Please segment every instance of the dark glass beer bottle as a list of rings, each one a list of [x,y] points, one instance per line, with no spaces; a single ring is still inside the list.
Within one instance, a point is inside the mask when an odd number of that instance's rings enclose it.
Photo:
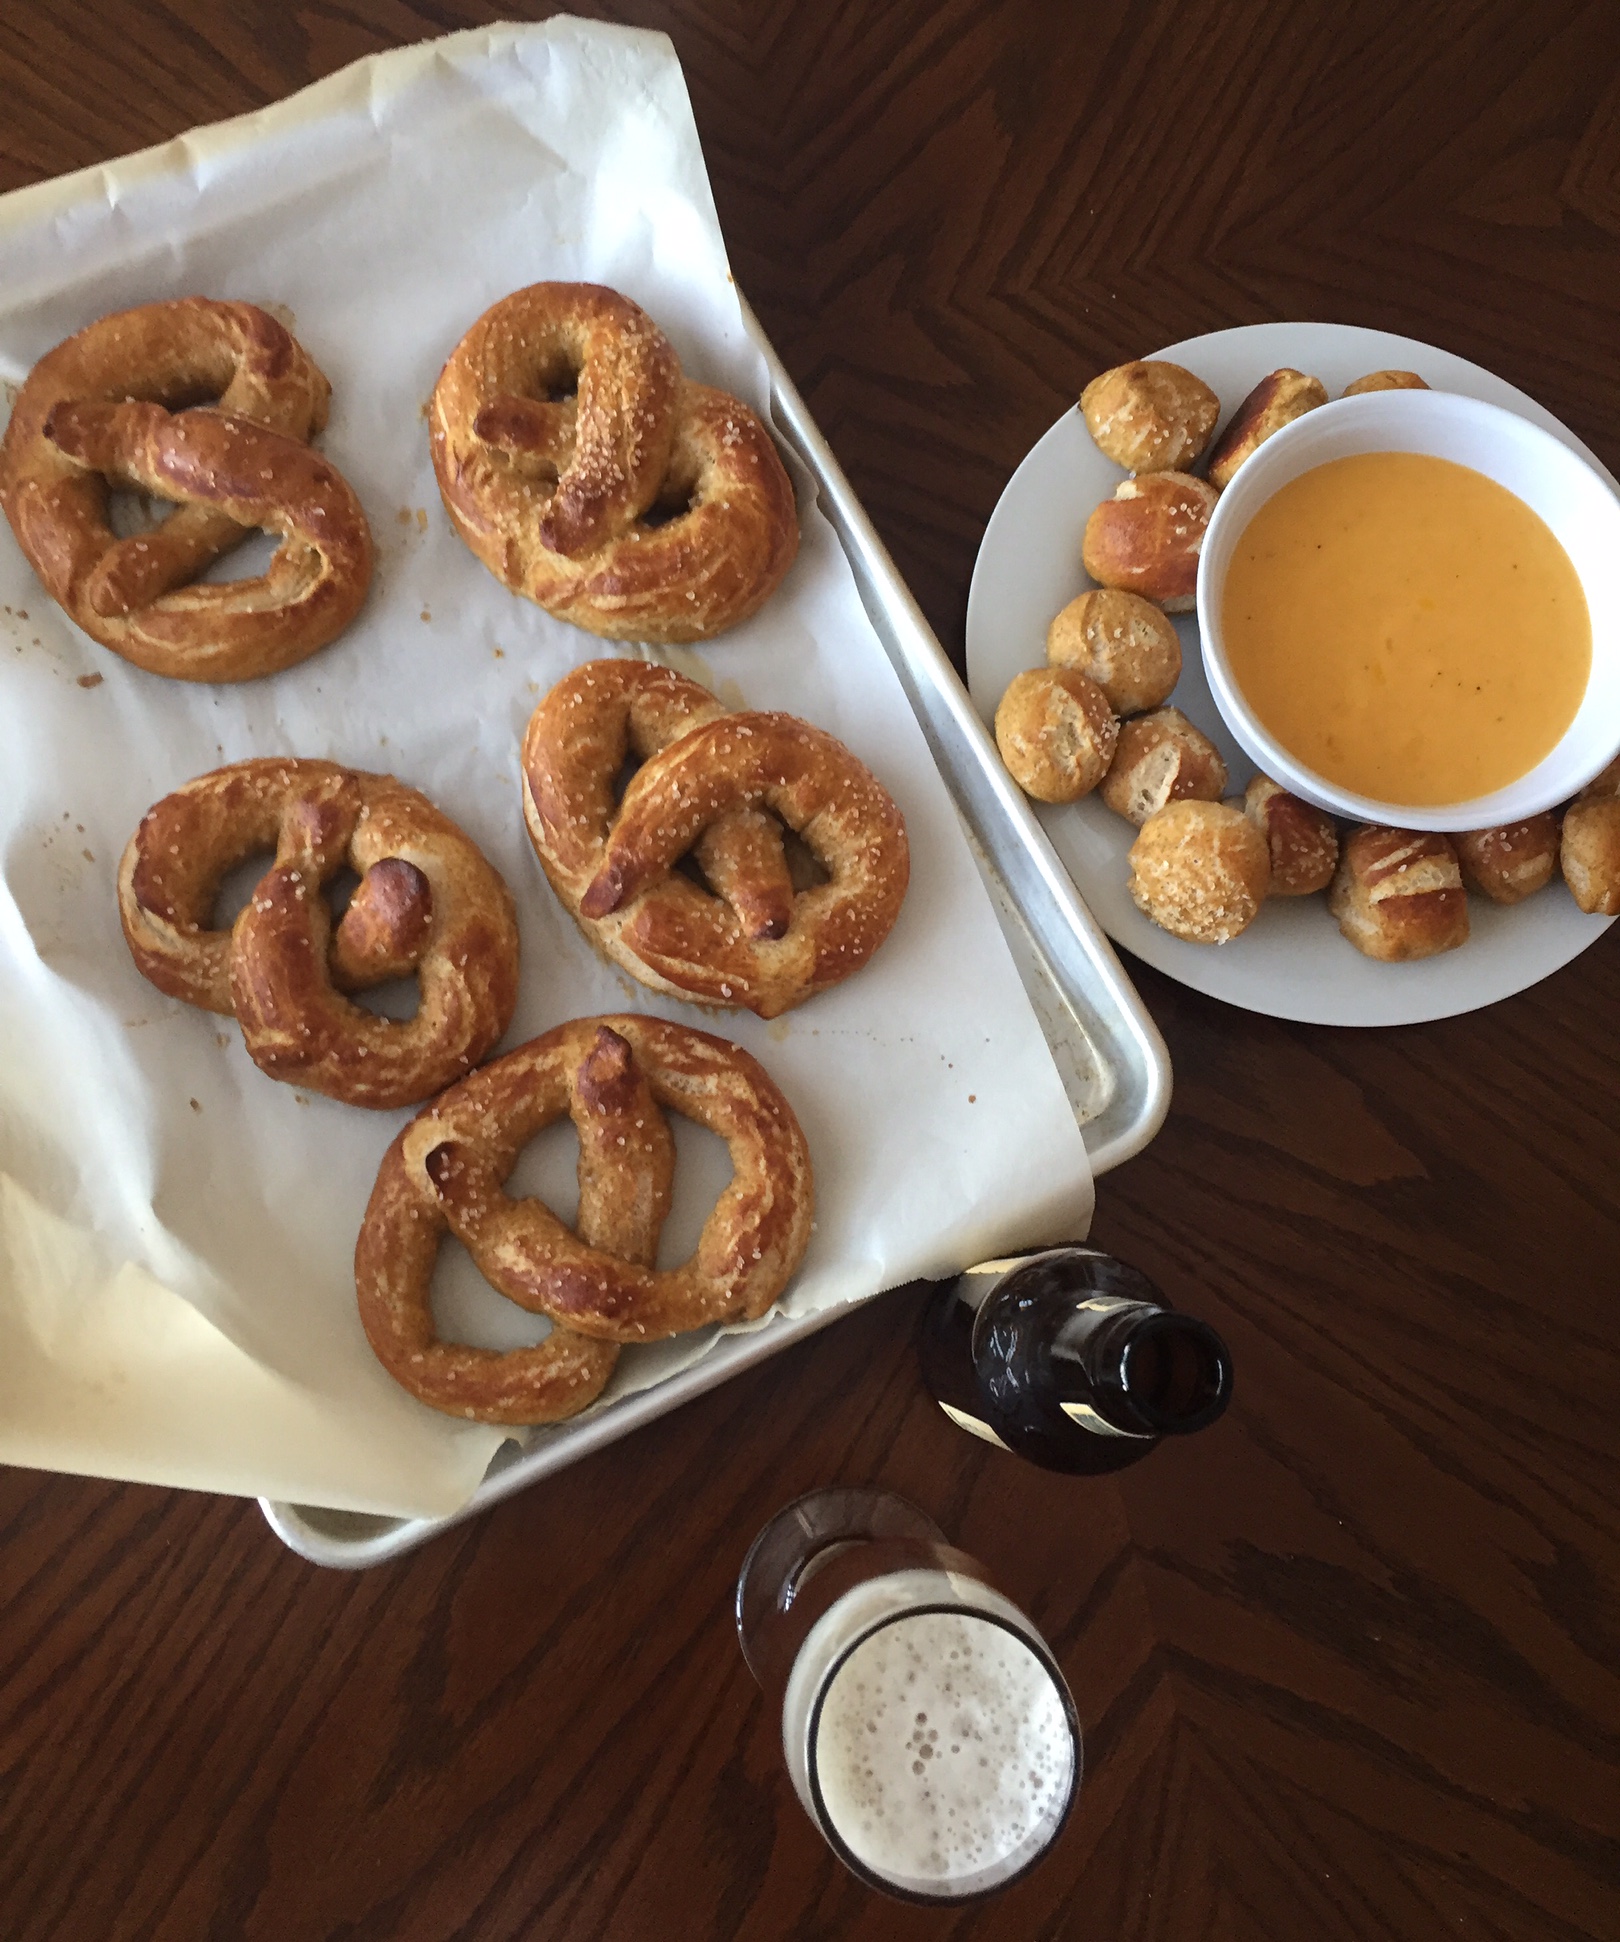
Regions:
[[[1090,1247],[1070,1246],[982,1264],[937,1290],[924,1314],[921,1350],[925,1380],[945,1413],[961,1427],[1049,1469],[1087,1475],[1119,1470],[1147,1455],[1165,1435],[1187,1435],[1216,1421],[1232,1391],[1230,1357],[1222,1341],[1210,1327],[1171,1308],[1157,1285],[1131,1266]]]

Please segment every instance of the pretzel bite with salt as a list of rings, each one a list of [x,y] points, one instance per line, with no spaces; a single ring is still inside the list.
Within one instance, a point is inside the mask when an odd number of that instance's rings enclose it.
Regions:
[[[1327,402],[1327,392],[1319,379],[1284,366],[1262,378],[1237,409],[1215,447],[1207,469],[1208,480],[1218,489],[1224,489],[1240,466],[1269,437],[1295,419]]]
[[[1270,896],[1307,896],[1326,889],[1332,880],[1339,856],[1338,828],[1330,815],[1285,789],[1264,774],[1256,774],[1245,791],[1244,812],[1267,839],[1271,861]]]
[[[1463,945],[1470,935],[1467,900],[1455,851],[1445,835],[1362,825],[1345,841],[1328,903],[1345,938],[1366,955],[1388,963],[1428,958]]]
[[[1620,915],[1620,758],[1616,758],[1577,798],[1564,815],[1560,856],[1564,877],[1578,905],[1585,913],[1606,916]]]
[[[1430,389],[1425,380],[1412,371],[1395,369],[1385,369],[1368,374],[1347,385],[1341,395],[1345,397],[1395,389]]]
[[[1218,494],[1207,482],[1175,470],[1126,479],[1091,515],[1084,532],[1081,555],[1086,572],[1101,586],[1133,592],[1155,602],[1167,612],[1190,612],[1195,604],[1199,552]]]
[[[1558,822],[1551,813],[1546,812],[1510,825],[1459,833],[1452,838],[1464,880],[1495,902],[1506,905],[1517,904],[1549,883],[1558,864],[1560,841]]]
[[[1216,394],[1200,379],[1179,365],[1163,360],[1137,360],[1109,369],[1091,381],[1081,395],[1080,408],[1091,437],[1105,455],[1135,474],[1187,469],[1203,453],[1219,419],[1220,403]]]
[[[1130,852],[1130,894],[1137,905],[1154,923],[1189,942],[1222,945],[1241,933],[1253,921],[1267,895],[1270,867],[1267,840],[1241,811],[1225,803],[1181,799],[1156,812],[1144,824]]]
[[[1214,744],[1176,708],[1162,708],[1123,724],[1111,766],[1101,785],[1100,796],[1109,809],[1139,826],[1172,801],[1187,799],[1218,801],[1224,793],[1228,780],[1226,766]]]
[[[1116,589],[1100,588],[1083,593],[1061,610],[1048,627],[1046,649],[1049,666],[1073,668],[1091,678],[1102,690],[1116,715],[1127,716],[1156,707],[1169,697],[1181,674],[1182,654],[1176,630],[1161,610],[1144,597]]]
[[[1107,773],[1119,729],[1102,689],[1086,675],[1071,667],[1025,670],[1014,678],[997,709],[994,732],[1004,764],[1022,789],[1037,800],[1054,803],[1076,801],[1092,791]]]

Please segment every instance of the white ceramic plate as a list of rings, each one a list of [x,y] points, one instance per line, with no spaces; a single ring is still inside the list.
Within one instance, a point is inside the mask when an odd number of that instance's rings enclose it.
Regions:
[[[1091,910],[1112,939],[1193,989],[1255,1011],[1303,1022],[1370,1026],[1415,1023],[1481,1008],[1534,984],[1587,948],[1614,921],[1582,915],[1560,880],[1514,909],[1470,895],[1471,938],[1462,949],[1419,963],[1389,965],[1365,958],[1342,938],[1323,897],[1272,900],[1247,932],[1224,947],[1194,946],[1161,930],[1135,909],[1126,887],[1134,828],[1093,797],[1072,805],[1034,807]],[[966,647],[970,693],[986,723],[1015,673],[1044,663],[1045,629],[1059,609],[1091,584],[1080,564],[1080,536],[1091,511],[1125,475],[1093,445],[1077,408],[1069,410],[1036,444],[1008,483],[989,522],[976,562],[968,606]],[[1331,397],[1364,373],[1386,368],[1413,369],[1434,388],[1459,392],[1520,413],[1598,465],[1589,450],[1536,402],[1478,366],[1410,339],[1360,328],[1309,323],[1250,326],[1214,333],[1147,354],[1180,363],[1208,382],[1222,399],[1224,420],[1263,374],[1286,365],[1321,377]],[[1240,793],[1254,771],[1214,707],[1204,677],[1194,616],[1176,616],[1185,665],[1172,702],[1216,742],[1229,766],[1233,793]]]

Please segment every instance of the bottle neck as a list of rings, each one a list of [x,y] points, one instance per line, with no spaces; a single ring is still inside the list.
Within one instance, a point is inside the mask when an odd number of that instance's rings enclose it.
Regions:
[[[1153,1437],[1190,1434],[1211,1424],[1224,1410],[1231,1388],[1230,1359],[1220,1338],[1205,1324],[1154,1302],[1101,1295],[1079,1300],[1057,1320],[1048,1340],[1049,1371],[1058,1404],[1071,1419],[1097,1429],[1093,1414],[1118,1434]]]

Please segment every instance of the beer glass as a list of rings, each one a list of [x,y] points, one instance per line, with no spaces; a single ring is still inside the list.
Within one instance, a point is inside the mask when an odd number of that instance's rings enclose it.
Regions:
[[[814,1491],[779,1513],[753,1543],[737,1582],[736,1620],[744,1658],[781,1718],[785,1759],[799,1800],[837,1855],[865,1884],[902,1899],[949,1904],[1008,1886],[1035,1864],[1061,1831],[1081,1779],[1081,1739],[1073,1702],[1060,1671],[1034,1626],[922,1512],[896,1496],[858,1488]]]

